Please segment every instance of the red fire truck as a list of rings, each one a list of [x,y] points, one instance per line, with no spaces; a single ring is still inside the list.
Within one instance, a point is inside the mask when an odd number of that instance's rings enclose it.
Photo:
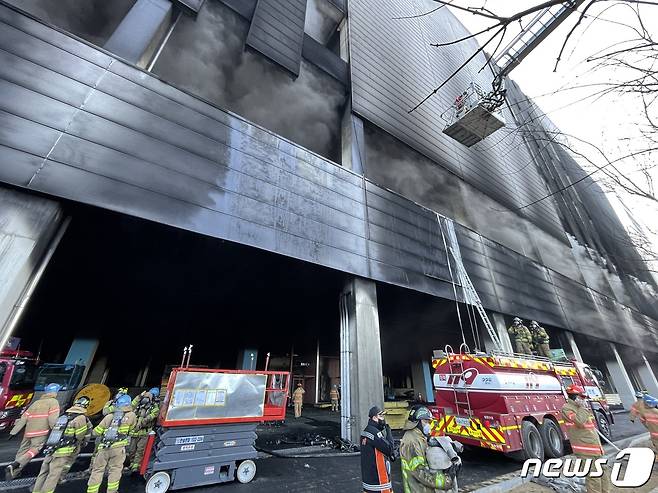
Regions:
[[[30,403],[34,395],[34,388],[37,366],[37,361],[30,352],[10,349],[0,350],[0,431],[8,429],[20,416],[22,412]]]
[[[564,455],[566,433],[560,411],[566,401],[565,386],[574,383],[584,386],[601,432],[609,436],[613,418],[596,377],[587,365],[574,361],[555,362],[546,358],[498,353],[471,353],[463,346],[457,354],[448,346],[445,351],[437,351],[433,360],[435,397],[436,401],[432,409],[436,419],[434,426],[436,432],[443,432],[466,445],[486,448],[506,453],[517,459],[555,457]]]

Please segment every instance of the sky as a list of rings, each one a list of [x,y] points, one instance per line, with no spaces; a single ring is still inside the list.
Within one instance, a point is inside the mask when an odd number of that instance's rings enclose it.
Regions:
[[[570,145],[587,155],[599,165],[604,163],[604,159],[590,143],[601,149],[611,159],[628,153],[630,149],[645,146],[639,132],[644,121],[642,101],[637,97],[616,95],[598,99],[582,99],[595,91],[591,87],[578,89],[566,89],[614,80],[627,75],[617,69],[606,68],[593,71],[593,64],[586,59],[612,44],[630,40],[635,34],[623,24],[638,24],[635,16],[628,6],[618,2],[606,1],[594,6],[589,16],[574,33],[555,72],[554,70],[557,56],[568,32],[578,20],[579,13],[574,13],[545,40],[512,72],[511,76],[528,96],[532,97],[553,122],[565,133],[573,136]],[[624,206],[612,192],[608,195],[623,222],[632,228],[635,221],[639,223],[652,242],[654,252],[658,251],[658,203],[649,200],[637,198],[617,189]],[[466,7],[485,7],[498,15],[508,16],[542,2],[535,0],[453,0],[455,4]],[[452,8],[453,12],[472,33],[482,30],[494,21]],[[645,28],[658,39],[658,6],[639,6]],[[619,167],[623,173],[645,186],[647,182],[646,177],[637,171],[636,163],[629,163]],[[519,33],[522,27],[515,23],[514,30],[506,35],[506,40]],[[658,166],[649,172],[658,186]],[[584,168],[592,169],[590,164],[580,158],[576,157]],[[652,111],[658,121],[658,106]],[[598,171],[592,178],[599,179],[603,176]],[[484,34],[477,39],[482,42],[487,39]]]

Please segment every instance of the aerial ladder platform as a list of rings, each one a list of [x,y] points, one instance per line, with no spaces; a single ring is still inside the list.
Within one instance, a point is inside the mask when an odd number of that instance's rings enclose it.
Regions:
[[[451,108],[441,116],[448,122],[442,132],[469,148],[506,125],[500,109],[504,103],[506,90],[504,84],[505,78],[542,42],[584,2],[584,0],[570,0],[539,10],[518,35],[514,37],[494,60],[496,74],[492,83],[492,91],[486,92],[474,82],[456,98]]]

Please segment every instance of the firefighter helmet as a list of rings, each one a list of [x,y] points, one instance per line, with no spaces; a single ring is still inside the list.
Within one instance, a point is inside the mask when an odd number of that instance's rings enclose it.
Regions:
[[[585,392],[584,388],[580,385],[572,384],[573,385],[569,385],[566,389],[567,394],[572,395],[576,394],[574,395],[585,396]]]
[[[409,420],[411,421],[418,422],[422,420],[430,420],[434,419],[431,411],[427,407],[423,406],[419,406],[412,409],[409,415]]]
[[[531,327],[538,327],[539,325],[536,321],[532,320],[534,321],[531,321]]]
[[[78,407],[80,407],[86,409],[89,407],[91,400],[89,397],[85,396],[80,396],[74,401],[74,405]]]
[[[159,388],[154,387],[150,389],[149,392],[153,397],[158,397],[160,393],[160,392]]]
[[[635,397],[638,399],[643,399],[644,397],[644,392],[640,391],[636,391],[638,392],[635,392]]]
[[[47,385],[46,385],[44,389],[44,391],[50,393],[54,393],[59,392],[60,388],[61,390],[61,385],[56,383],[51,383]]]
[[[129,395],[125,394],[123,394],[116,399],[116,405],[118,408],[127,407],[131,405],[132,401]]]
[[[523,321],[518,317],[515,317],[513,321],[515,324],[519,324]]]

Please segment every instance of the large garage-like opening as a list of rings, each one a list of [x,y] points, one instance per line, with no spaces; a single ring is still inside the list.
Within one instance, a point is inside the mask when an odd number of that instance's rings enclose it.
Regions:
[[[166,367],[180,364],[183,346],[193,345],[191,364],[230,369],[264,369],[269,352],[269,369],[292,370],[294,383],[303,382],[308,404],[328,401],[330,388],[339,381],[339,293],[345,279],[344,274],[283,256],[122,215],[80,206],[71,206],[72,221],[35,292],[24,317],[14,335],[21,339],[21,348],[40,354],[40,361],[62,363],[66,359],[73,341],[98,340],[98,345],[86,379],[113,387],[126,386],[131,388],[159,386]]]

